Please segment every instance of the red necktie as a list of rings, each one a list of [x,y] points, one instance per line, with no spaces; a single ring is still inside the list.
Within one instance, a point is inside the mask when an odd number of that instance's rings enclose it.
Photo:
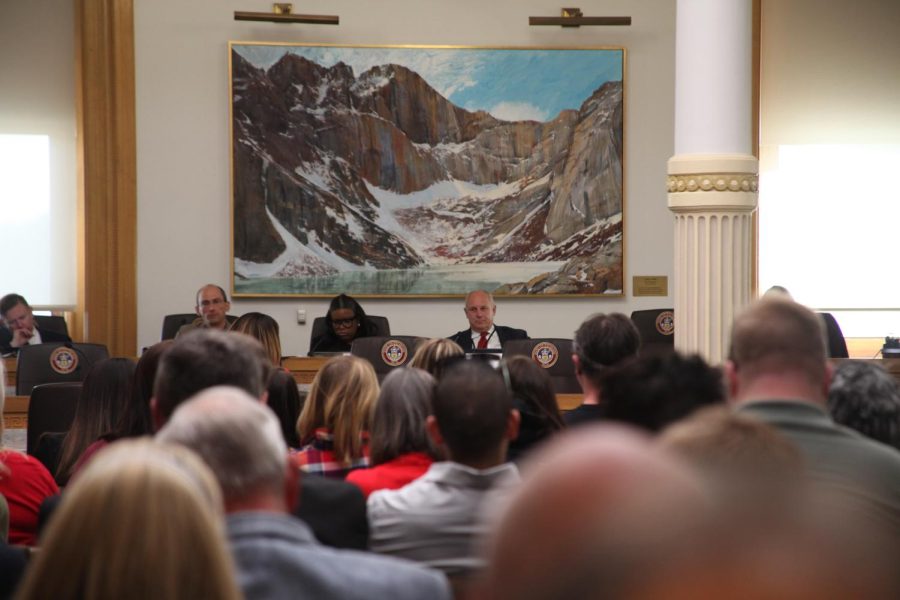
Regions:
[[[488,339],[487,332],[481,332],[480,337],[477,344],[477,349],[487,349]]]

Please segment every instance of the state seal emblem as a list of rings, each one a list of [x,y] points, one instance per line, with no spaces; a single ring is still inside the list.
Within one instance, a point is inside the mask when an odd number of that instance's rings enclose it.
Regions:
[[[656,328],[659,333],[666,336],[674,334],[674,315],[673,311],[663,311],[656,317]]]
[[[553,367],[557,363],[559,356],[559,350],[554,344],[547,342],[540,342],[534,346],[531,355],[532,358],[537,364],[546,369]]]
[[[49,358],[51,368],[56,372],[63,375],[71,373],[77,368],[79,361],[78,355],[72,348],[61,346],[52,351]]]
[[[405,363],[408,357],[408,350],[406,345],[400,340],[391,339],[384,343],[381,350],[381,356],[383,361],[388,365],[392,367],[397,367]]]

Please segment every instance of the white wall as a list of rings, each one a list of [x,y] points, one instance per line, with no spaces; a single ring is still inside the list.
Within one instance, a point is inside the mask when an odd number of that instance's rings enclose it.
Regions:
[[[668,275],[672,291],[673,220],[666,206],[666,161],[673,153],[675,3],[670,0],[586,0],[579,5],[587,15],[632,15],[633,26],[568,29],[527,26],[528,15],[558,15],[559,4],[530,0],[456,1],[388,0],[369,2],[310,0],[294,6],[297,12],[340,15],[340,26],[282,25],[233,21],[233,10],[269,11],[272,3],[258,0],[136,0],[135,7],[138,185],[138,338],[140,348],[158,340],[163,314],[192,311],[195,290],[208,280],[227,287],[230,276],[230,200],[228,96],[228,40],[357,44],[431,44],[501,46],[624,46],[627,51],[625,133],[626,298],[501,299],[497,322],[527,328],[531,335],[569,337],[586,315],[598,311],[623,311],[672,305],[672,298],[630,298],[632,275]],[[366,312],[388,316],[394,332],[444,337],[466,326],[459,299],[427,299],[419,300],[364,300]],[[324,314],[327,300],[296,298],[233,301],[232,314],[255,310],[268,313],[280,321],[284,354],[306,354],[310,325],[296,325],[296,310],[303,307],[311,317]]]

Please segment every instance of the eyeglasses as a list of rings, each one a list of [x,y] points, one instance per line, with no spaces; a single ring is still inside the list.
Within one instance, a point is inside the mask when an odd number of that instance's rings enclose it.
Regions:
[[[204,307],[212,305],[217,305],[222,304],[226,301],[220,298],[214,298],[216,299],[206,300],[201,300],[200,305]]]
[[[337,320],[333,320],[332,323],[335,328],[339,328],[350,327],[356,323],[356,317],[351,318]]]

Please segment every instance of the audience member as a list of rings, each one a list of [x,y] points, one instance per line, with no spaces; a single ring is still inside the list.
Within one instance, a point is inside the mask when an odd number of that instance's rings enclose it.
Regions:
[[[228,536],[237,567],[240,585],[247,598],[448,598],[447,582],[440,575],[404,562],[353,551],[339,551],[320,546],[304,523],[288,515],[296,494],[296,473],[287,459],[287,450],[276,419],[242,390],[221,387],[206,390],[179,408],[157,437],[162,441],[182,444],[197,452],[216,474],[225,499]]]
[[[369,362],[355,356],[337,356],[328,361],[316,375],[297,423],[297,428],[302,446],[300,451],[293,455],[295,463],[306,472],[338,478],[342,478],[352,470],[369,466],[369,449],[368,438],[373,408],[379,392],[378,382],[374,370]]]
[[[369,496],[370,547],[379,553],[406,558],[443,571],[456,579],[463,579],[478,571],[485,564],[479,548],[488,527],[481,513],[490,490],[505,490],[519,482],[517,467],[505,461],[508,442],[517,435],[519,417],[502,377],[483,361],[461,361],[447,370],[437,385],[433,402],[433,414],[427,420],[428,431],[437,445],[444,448],[450,460],[434,463],[424,475],[401,489],[376,491]]]
[[[653,446],[650,440],[635,431],[612,425],[586,425],[554,438],[536,451],[526,464],[521,485],[513,494],[488,547],[490,560],[481,597],[497,600],[535,600],[625,598],[626,587],[649,576],[657,563],[677,551],[685,540],[691,538],[710,507],[699,478],[686,466]]]
[[[278,322],[268,315],[257,312],[249,312],[238,318],[231,326],[231,331],[243,333],[256,339],[261,343],[273,367],[277,368],[281,366],[282,353]]]
[[[88,463],[97,452],[118,439],[139,437],[153,434],[152,418],[150,412],[150,402],[153,395],[153,385],[161,355],[174,344],[174,340],[165,340],[151,346],[144,351],[138,360],[134,371],[127,402],[122,406],[117,420],[111,430],[105,432],[84,450],[72,469],[70,480]]]
[[[268,370],[268,360],[260,343],[245,334],[232,334],[205,328],[182,336],[162,355],[154,383],[154,396],[151,400],[151,412],[156,430],[161,427],[179,404],[203,389],[220,385],[232,385],[246,391],[257,398],[265,399]]]
[[[518,436],[510,442],[508,450],[508,460],[519,461],[533,448],[556,432],[564,428],[564,423],[558,408],[551,380],[546,371],[527,356],[513,356],[503,360],[508,373],[514,404],[520,415],[520,424]]]
[[[0,494],[7,500],[9,514],[9,529],[8,540],[10,544],[30,546],[36,545],[37,541],[36,535],[39,510],[41,504],[45,499],[58,493],[59,489],[52,476],[38,460],[21,452],[4,447],[0,441]],[[0,384],[0,414],[2,414],[5,402],[5,386]],[[0,361],[0,382],[5,381],[5,374]],[[3,434],[4,422],[0,418],[0,440]]]
[[[834,421],[882,443],[900,450],[900,387],[894,377],[877,364],[863,361],[845,361],[836,366],[828,394],[828,408]]]
[[[26,560],[27,554],[22,549],[10,547],[8,543],[9,526],[10,518],[9,506],[4,496],[0,493],[0,509],[2,513],[0,525],[3,529],[0,536],[0,598],[11,598],[21,579],[26,567]],[[5,465],[0,455],[0,479],[4,478],[9,474],[9,470]],[[0,412],[2,412],[5,398],[5,386],[0,384]],[[5,382],[5,373],[4,364],[0,360],[0,382]],[[3,430],[2,420],[0,423],[0,436],[2,436]]]
[[[582,404],[564,415],[565,422],[569,427],[586,422],[593,422],[603,419],[602,394],[602,383],[610,368],[636,356],[640,346],[640,334],[630,318],[620,313],[603,314],[598,312],[583,322],[576,331],[573,343],[574,352],[573,359],[577,379],[582,389],[584,398]]]
[[[278,418],[281,425],[283,435],[289,447],[297,450],[301,445],[296,426],[303,404],[297,383],[290,372],[281,369],[277,369],[272,371],[269,377],[267,389],[268,393],[267,405]]]
[[[110,358],[95,363],[85,377],[76,406],[73,422],[68,432],[42,434],[34,454],[54,476],[59,487],[67,485],[77,463],[85,450],[103,434],[111,431],[129,402],[129,389],[132,384],[136,364],[127,358]]]
[[[426,430],[426,419],[430,413],[435,384],[434,378],[423,370],[412,368],[402,368],[391,371],[382,383],[380,393],[375,408],[371,433],[371,468],[354,470],[348,474],[346,480],[360,487],[367,498],[373,491],[381,489],[398,489],[424,474],[434,461],[441,458],[441,454]]]
[[[608,419],[628,423],[653,432],[658,432],[671,423],[687,416],[700,407],[716,404],[724,404],[726,394],[723,376],[720,370],[710,366],[698,355],[686,357],[676,352],[659,355],[642,356],[611,370],[602,382],[603,416]]]
[[[222,385],[234,386],[261,400],[266,398],[265,377],[269,364],[261,345],[251,337],[241,334],[205,330],[191,333],[178,339],[169,350],[163,354],[155,381],[155,394],[151,402],[155,428],[161,427],[179,404],[206,388]],[[357,487],[342,481],[327,481],[322,478],[315,478],[304,486],[303,502],[295,509],[298,516],[304,519],[322,543],[340,547],[367,548],[368,525],[365,513],[365,500]]]
[[[192,453],[184,448],[159,444],[146,440],[121,441],[97,456],[85,469],[67,492],[46,532],[41,550],[27,572],[18,596],[23,599],[140,598],[193,599],[204,598],[239,598],[232,562],[228,555],[223,534],[221,494],[209,469]]]
[[[452,357],[465,355],[463,349],[456,343],[451,340],[443,338],[432,338],[422,343],[417,347],[411,360],[409,366],[427,371],[436,379],[440,379],[442,364],[443,366],[445,360]]]
[[[0,299],[0,313],[5,327],[0,327],[0,355],[15,354],[21,346],[55,342],[68,342],[72,340],[66,335],[48,330],[42,330],[36,326],[32,309],[24,298],[18,294],[8,294]]]
[[[332,299],[325,317],[325,332],[311,340],[310,355],[319,352],[349,352],[353,340],[358,338],[376,335],[376,326],[368,318],[361,305],[354,299],[344,294],[341,294]]]
[[[726,366],[730,395],[740,412],[772,424],[799,448],[815,481],[830,492],[839,493],[865,516],[890,527],[896,536],[900,532],[900,454],[897,450],[871,440],[849,429],[836,425],[828,414],[826,397],[831,371],[826,359],[825,336],[821,320],[809,310],[787,299],[765,298],[753,304],[736,318],[732,330],[730,358]]]
[[[730,411],[724,406],[712,406],[698,410],[693,414],[665,428],[657,439],[661,447],[681,457],[695,467],[708,483],[712,495],[719,499],[718,505],[742,508],[751,505],[754,511],[784,512],[796,504],[803,492],[804,462],[797,447],[770,425],[756,419]]]
[[[197,290],[195,310],[198,316],[192,323],[182,326],[177,333],[176,337],[195,329],[211,329],[224,331],[229,329],[235,318],[226,314],[230,309],[230,304],[223,288],[213,284],[208,284]]]
[[[458,332],[449,338],[467,352],[477,349],[501,349],[504,343],[510,340],[527,339],[528,335],[525,330],[495,325],[494,320],[497,308],[492,294],[484,290],[475,290],[466,295],[464,312],[469,323],[470,328]]]

